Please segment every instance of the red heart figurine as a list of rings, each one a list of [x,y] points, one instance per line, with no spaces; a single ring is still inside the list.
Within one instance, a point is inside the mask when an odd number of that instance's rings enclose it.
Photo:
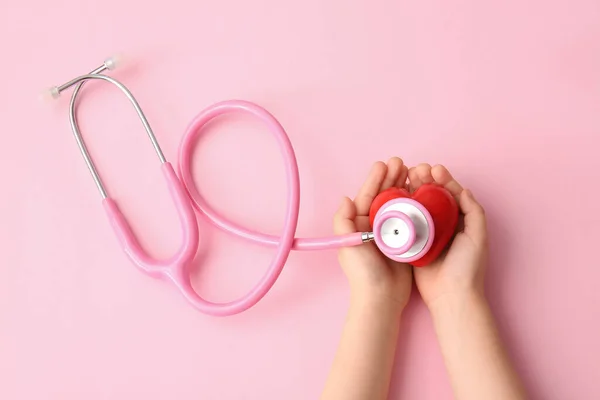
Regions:
[[[414,267],[423,267],[429,265],[439,257],[454,235],[458,223],[459,211],[458,204],[451,194],[444,188],[436,184],[424,184],[411,195],[406,189],[393,187],[381,192],[374,200],[371,205],[369,215],[371,227],[373,227],[375,216],[380,208],[389,201],[398,198],[411,198],[424,206],[431,215],[434,223],[435,232],[432,246],[427,253],[417,260],[411,263]]]

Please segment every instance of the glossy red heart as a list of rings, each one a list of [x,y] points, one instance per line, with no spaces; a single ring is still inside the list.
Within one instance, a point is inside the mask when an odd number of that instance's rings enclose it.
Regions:
[[[418,260],[412,263],[415,267],[421,267],[429,265],[438,258],[453,237],[458,223],[459,213],[459,208],[457,202],[449,192],[444,188],[436,184],[425,184],[418,188],[412,195],[405,189],[393,187],[381,192],[373,201],[371,205],[369,215],[371,227],[373,226],[375,216],[379,209],[386,203],[391,200],[404,197],[412,199],[422,204],[430,213],[434,222],[435,230],[435,234],[432,246],[428,252]]]

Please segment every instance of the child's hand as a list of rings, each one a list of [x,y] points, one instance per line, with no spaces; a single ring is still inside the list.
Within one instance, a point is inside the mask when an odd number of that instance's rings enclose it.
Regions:
[[[464,216],[464,229],[459,225],[459,230],[450,247],[440,258],[430,265],[422,268],[414,268],[414,277],[421,296],[430,309],[437,300],[446,296],[458,296],[474,294],[483,295],[484,277],[484,269],[487,253],[487,234],[485,213],[482,207],[475,199],[470,191],[466,190],[456,181],[445,167],[439,165],[432,167],[427,164],[421,164],[409,170],[410,187],[413,191],[423,184],[434,182],[443,186],[455,197]]]
[[[458,232],[448,250],[429,266],[413,269],[414,277],[421,296],[431,312],[433,322],[454,392],[454,397],[458,399],[526,399],[527,395],[505,351],[492,314],[484,295],[484,272],[487,254],[487,230],[484,210],[469,191],[464,189],[451,175],[445,167],[422,164],[408,171],[412,191],[423,184],[435,182],[445,187],[456,199],[464,216],[464,229],[459,225]]]
[[[407,265],[397,263],[382,255],[373,243],[368,243],[361,246],[342,248],[339,253],[339,261],[348,279],[351,290],[352,301],[362,303],[366,302],[373,303],[377,306],[391,306],[393,310],[400,313],[406,305],[410,296],[412,281],[411,268]],[[392,186],[405,187],[408,173],[408,169],[400,158],[391,158],[387,165],[381,161],[374,165],[366,181],[354,201],[345,198],[334,218],[334,233],[340,235],[349,233],[370,231],[369,216],[369,210],[374,197],[382,191]]]

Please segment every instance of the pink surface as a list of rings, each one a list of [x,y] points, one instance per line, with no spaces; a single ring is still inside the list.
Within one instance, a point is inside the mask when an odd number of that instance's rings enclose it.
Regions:
[[[175,162],[182,133],[194,114],[213,102],[235,97],[255,101],[273,113],[287,130],[297,153],[301,180],[300,236],[325,236],[330,233],[331,217],[343,195],[354,195],[373,161],[399,154],[411,165],[419,162],[444,163],[477,194],[488,210],[493,244],[488,293],[505,338],[534,399],[596,399],[600,397],[600,267],[597,256],[600,123],[600,4],[596,0],[415,2],[322,1],[120,2],[38,1],[0,4],[3,92],[0,104],[3,126],[0,178],[4,191],[0,203],[0,399],[101,399],[112,398],[181,399],[317,399],[335,350],[348,301],[348,287],[332,252],[294,252],[276,285],[257,307],[235,317],[216,319],[197,312],[165,283],[142,275],[121,251],[103,212],[101,201],[69,130],[66,98],[46,108],[36,102],[38,90],[87,72],[116,50],[126,52],[133,64],[113,74],[133,90],[149,118],[168,160]],[[153,257],[166,258],[180,246],[179,221],[158,168],[155,154],[127,100],[110,87],[93,83],[86,87],[80,114],[82,130],[108,189]],[[194,174],[208,201],[233,220],[278,235],[285,210],[285,180],[277,145],[259,122],[240,116],[214,125],[214,132],[197,145]],[[404,317],[391,398],[414,399],[450,399],[450,389],[427,311],[416,294]],[[202,268],[193,272],[194,287],[212,301],[228,301],[246,292],[264,272],[274,251],[236,240],[201,223]]]

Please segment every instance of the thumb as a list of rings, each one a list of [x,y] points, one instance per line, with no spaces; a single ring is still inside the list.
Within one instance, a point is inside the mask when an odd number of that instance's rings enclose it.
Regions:
[[[343,235],[353,233],[357,231],[354,220],[357,214],[356,207],[353,201],[346,197],[344,197],[340,206],[334,217],[333,224],[334,234],[339,235]]]
[[[459,203],[461,210],[464,215],[464,225],[465,223],[464,233],[471,238],[474,242],[479,243],[485,242],[487,233],[487,226],[485,212],[482,206],[477,201],[470,190],[464,189],[460,195]]]

